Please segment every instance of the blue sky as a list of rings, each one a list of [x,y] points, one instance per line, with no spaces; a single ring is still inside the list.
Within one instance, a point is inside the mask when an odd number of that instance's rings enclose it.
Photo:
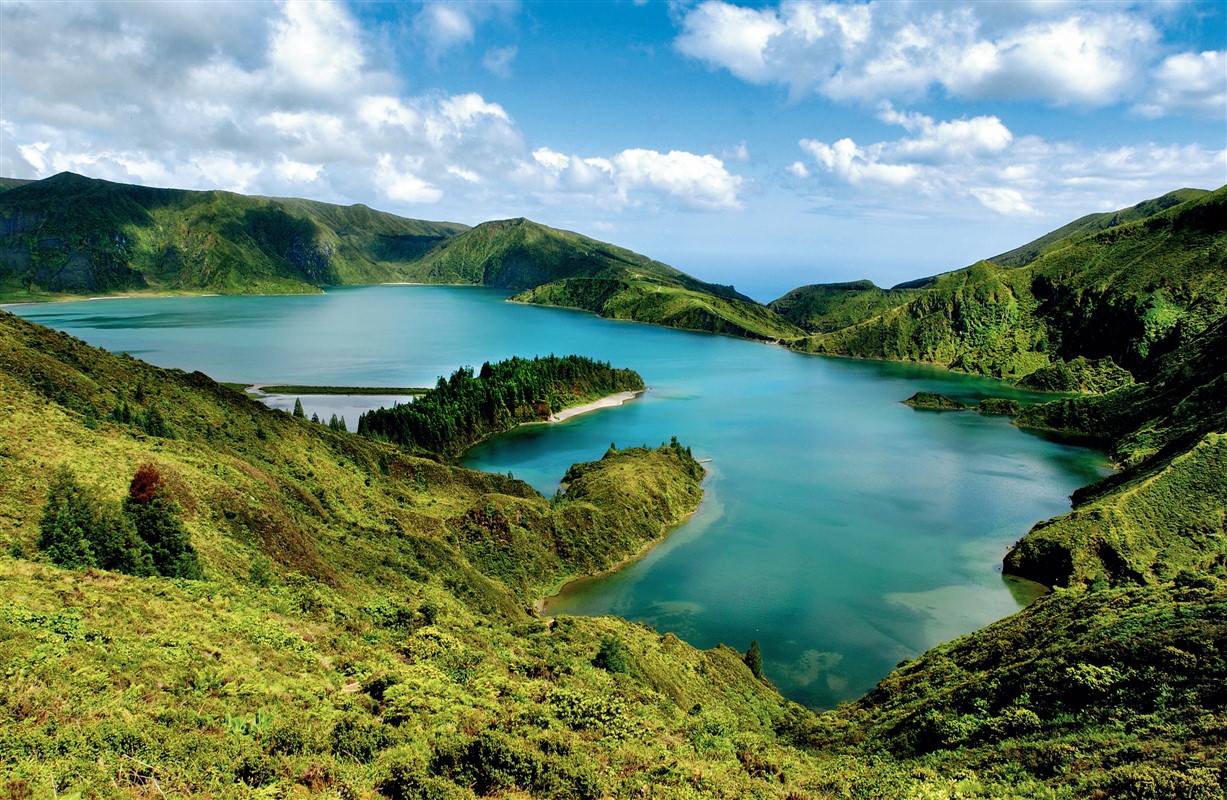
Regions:
[[[1086,213],[1123,207],[1183,186],[1216,188],[1227,182],[1227,16],[1222,2],[698,2],[284,3],[2,2],[0,12],[0,175],[37,179],[65,170],[116,181],[361,203],[408,216],[466,222],[524,216],[627,246],[705,279],[731,283],[765,301],[803,283],[871,278],[883,286],[963,265],[1006,250]]]

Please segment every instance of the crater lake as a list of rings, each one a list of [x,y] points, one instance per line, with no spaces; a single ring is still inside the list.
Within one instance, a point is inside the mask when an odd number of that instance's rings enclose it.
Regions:
[[[432,385],[458,368],[517,356],[580,354],[639,371],[650,389],[626,405],[578,416],[560,424],[526,426],[480,444],[463,461],[471,468],[512,474],[551,496],[570,463],[598,459],[609,446],[658,445],[676,435],[707,467],[706,498],[698,513],[642,558],[616,573],[570,584],[546,605],[549,614],[619,614],[706,648],[722,643],[744,651],[754,639],[761,644],[766,674],[788,697],[820,709],[861,696],[900,661],[1012,613],[1044,590],[1001,575],[1000,558],[1034,523],[1069,510],[1069,493],[1111,471],[1104,454],[1018,430],[1006,418],[917,410],[899,403],[917,391],[938,392],[970,404],[990,395],[1030,402],[1045,398],[999,382],[931,367],[808,356],[740,339],[603,320],[585,313],[507,303],[507,293],[469,287],[383,286],[337,289],[310,296],[127,298],[8,307],[11,311],[114,352],[125,352],[160,366],[201,371],[220,381],[274,384],[411,387]],[[304,397],[307,414],[343,413],[352,430],[363,407],[388,398]]]

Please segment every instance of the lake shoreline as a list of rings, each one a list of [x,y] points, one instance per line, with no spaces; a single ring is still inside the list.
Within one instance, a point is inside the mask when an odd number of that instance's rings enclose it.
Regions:
[[[646,389],[627,391],[609,395],[592,402],[564,409],[556,413],[552,413],[545,423],[550,424],[560,423],[577,416],[601,409],[618,407],[638,397],[648,390]]]
[[[550,602],[560,597],[568,587],[578,582],[598,579],[614,574],[640,560],[657,547],[667,541],[672,534],[691,521],[704,509],[708,499],[708,493],[705,487],[708,478],[706,471],[702,482],[703,494],[695,510],[670,523],[663,524],[660,533],[654,538],[646,542],[636,551],[624,557],[617,562],[603,569],[565,578],[554,586],[549,593],[535,600],[532,607],[532,615],[543,619],[548,616]]]

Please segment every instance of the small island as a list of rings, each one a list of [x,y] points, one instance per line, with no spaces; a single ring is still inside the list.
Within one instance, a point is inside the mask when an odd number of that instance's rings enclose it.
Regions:
[[[996,415],[1017,416],[1020,412],[1020,404],[1015,400],[1003,398],[984,398],[976,406],[969,406],[946,396],[936,393],[919,391],[901,403],[918,409],[938,411],[965,411],[970,410],[985,415]]]
[[[914,408],[939,411],[958,411],[967,410],[967,406],[953,399],[940,394],[920,391],[901,402]]]

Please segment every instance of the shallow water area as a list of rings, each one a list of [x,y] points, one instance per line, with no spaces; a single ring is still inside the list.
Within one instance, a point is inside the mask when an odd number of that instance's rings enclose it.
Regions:
[[[585,313],[506,303],[506,293],[476,288],[388,286],[338,289],[319,296],[150,298],[11,307],[14,312],[113,351],[125,351],[161,366],[203,371],[218,380],[321,386],[430,386],[459,367],[518,356],[577,353],[639,371],[650,390],[623,405],[580,415],[557,424],[527,426],[483,443],[466,456],[466,466],[515,475],[551,496],[570,463],[598,459],[609,446],[657,445],[674,436],[710,463],[701,511],[638,561],[612,575],[573,583],[549,603],[549,613],[618,614],[676,634],[700,648],[724,643],[743,651],[757,638],[767,674],[789,697],[818,708],[857,698],[903,659],[1011,613],[1034,596],[1034,590],[1001,577],[1000,557],[1035,522],[1068,511],[1070,492],[1110,471],[1102,453],[1022,432],[1000,417],[914,410],[898,402],[918,391],[934,391],[971,404],[986,396],[1038,399],[998,382],[921,366],[814,357],[748,341],[598,319]]]

